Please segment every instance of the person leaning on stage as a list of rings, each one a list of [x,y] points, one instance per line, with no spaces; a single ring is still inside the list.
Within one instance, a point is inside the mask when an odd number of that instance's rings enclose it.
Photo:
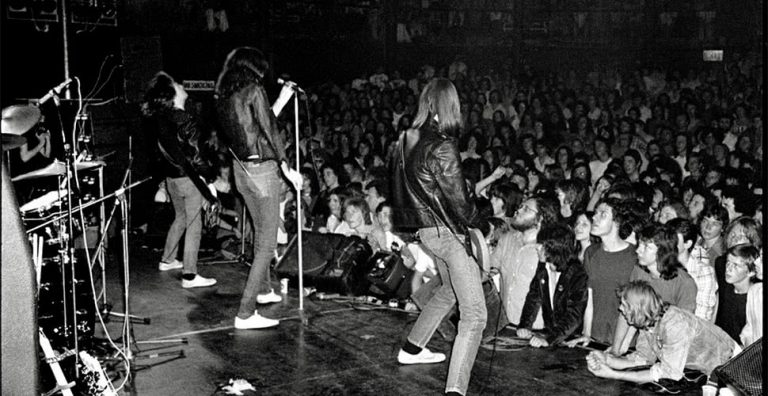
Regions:
[[[518,337],[530,339],[530,345],[536,348],[559,344],[581,327],[588,297],[586,272],[577,257],[577,252],[575,235],[571,227],[563,224],[552,224],[541,229],[537,235],[539,263],[525,300],[517,333]],[[533,334],[529,329],[540,310],[543,314],[544,325],[543,336]]]
[[[270,112],[264,85],[268,64],[261,50],[249,47],[239,47],[229,53],[215,86],[216,106],[220,127],[220,132],[226,136],[231,151],[235,157],[233,169],[237,189],[242,195],[254,226],[254,257],[235,321],[235,329],[267,328],[277,326],[280,322],[259,315],[255,305],[278,302],[283,299],[270,288],[269,265],[277,246],[277,232],[279,224],[280,169],[297,190],[301,190],[302,178],[299,172],[289,168],[284,147],[277,135],[276,117],[293,94],[293,90],[285,85]]]
[[[456,137],[462,126],[458,96],[455,87],[449,80],[439,78],[429,81],[420,95],[418,112],[412,128],[401,134],[400,148],[393,167],[392,199],[396,227],[419,228],[418,234],[424,246],[432,252],[443,283],[421,312],[398,355],[398,362],[402,364],[438,363],[445,360],[445,354],[430,351],[426,346],[440,323],[457,302],[461,314],[451,356],[445,390],[446,394],[463,395],[467,391],[471,372],[486,324],[487,314],[481,280],[481,270],[468,252],[465,242],[468,227],[477,225],[480,220],[476,206],[470,199],[462,172]]]
[[[202,277],[197,274],[197,262],[202,230],[203,206],[216,202],[200,173],[205,171],[198,144],[200,133],[198,124],[192,115],[185,110],[187,95],[183,87],[164,72],[159,72],[150,83],[142,109],[147,121],[147,125],[155,134],[160,152],[158,172],[166,179],[166,184],[175,212],[175,217],[167,235],[159,270],[164,271],[183,268],[182,287],[186,288],[207,287],[216,284],[216,279]],[[183,258],[183,263],[176,260],[180,238],[185,234]]]
[[[638,329],[639,334],[635,352],[620,358],[606,352],[592,351],[586,357],[588,368],[595,376],[639,383],[645,383],[665,379],[678,380],[682,378],[685,368],[698,370],[708,375],[717,367],[739,352],[742,348],[721,329],[712,323],[696,316],[691,312],[664,303],[659,295],[646,281],[637,280],[621,286],[617,292],[620,302],[619,311],[629,324]],[[650,368],[637,371],[625,371],[625,369],[651,364]]]

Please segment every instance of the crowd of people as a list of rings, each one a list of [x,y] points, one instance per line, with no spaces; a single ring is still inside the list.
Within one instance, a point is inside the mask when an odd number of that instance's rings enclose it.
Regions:
[[[709,373],[762,337],[762,138],[763,134],[762,67],[752,53],[687,71],[653,65],[632,70],[606,69],[579,75],[575,72],[542,72],[526,67],[521,70],[477,70],[459,60],[443,67],[424,66],[413,79],[380,70],[343,84],[329,82],[308,88],[300,119],[301,190],[282,189],[280,230],[291,235],[299,225],[305,230],[353,235],[369,240],[373,251],[398,249],[417,274],[413,289],[440,276],[434,257],[395,222],[397,193],[392,182],[400,134],[412,128],[418,113],[420,92],[437,76],[453,82],[460,101],[461,126],[455,133],[466,193],[478,212],[476,226],[482,231],[491,250],[491,269],[507,321],[533,346],[605,344],[605,352],[592,352],[587,359],[589,370],[597,376],[640,382],[682,378],[684,366]],[[234,170],[239,182],[249,176],[237,174],[237,162],[213,132],[200,146],[212,154],[214,167]],[[282,163],[294,164],[294,119],[288,110],[277,118],[277,147],[286,147]],[[296,220],[294,195],[299,191],[303,217]],[[182,266],[166,253],[160,266]],[[649,369],[628,373],[623,369],[649,364]],[[251,302],[240,315],[245,320],[256,304]]]

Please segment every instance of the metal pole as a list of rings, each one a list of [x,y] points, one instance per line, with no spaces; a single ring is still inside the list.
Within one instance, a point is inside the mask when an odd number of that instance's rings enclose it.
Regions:
[[[302,235],[302,219],[301,190],[297,189],[295,197],[297,201],[297,227],[298,247],[297,251],[298,259],[299,285],[299,312],[303,314],[304,304],[303,306],[304,290],[303,274]],[[294,92],[294,112],[295,144],[295,151],[296,171],[299,172],[301,168],[300,163],[300,149],[299,144],[300,140],[299,125],[299,91],[297,88]]]
[[[63,43],[64,67],[64,82],[70,78],[69,64],[68,41],[68,32],[67,11],[66,0],[61,0],[61,13],[62,21]],[[71,99],[70,91],[68,88],[64,91],[66,99]]]

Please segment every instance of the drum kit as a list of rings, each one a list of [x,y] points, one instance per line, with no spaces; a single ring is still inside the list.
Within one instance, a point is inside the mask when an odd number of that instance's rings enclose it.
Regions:
[[[76,257],[73,250],[75,235],[71,214],[80,210],[69,205],[70,190],[64,187],[69,185],[60,183],[59,187],[45,193],[23,204],[19,209],[32,249],[32,255],[37,277],[38,303],[38,322],[54,346],[69,348],[87,347],[93,338],[95,305],[91,287],[91,271],[83,257]],[[2,110],[2,152],[26,145],[25,133],[35,127],[41,119],[40,107],[29,105],[13,105]],[[51,178],[69,178],[71,174],[65,163],[57,159],[47,166],[12,178],[13,183],[24,181],[35,183]],[[100,161],[75,162],[76,171],[99,170],[99,179],[101,183],[101,170],[106,164]],[[80,220],[79,229],[85,230],[84,218]]]
[[[101,161],[79,161],[80,157],[90,158],[84,149],[78,157],[64,137],[64,162],[57,159],[45,167],[13,177],[12,182],[43,184],[46,179],[59,178],[55,187],[20,206],[19,210],[30,245],[37,278],[38,326],[54,348],[66,351],[58,357],[74,356],[75,366],[79,368],[79,353],[96,346],[94,338],[96,318],[103,324],[107,315],[124,318],[122,347],[117,348],[112,340],[107,340],[119,352],[106,360],[125,361],[125,378],[131,378],[135,359],[139,357],[131,348],[141,343],[186,343],[186,338],[157,341],[137,341],[132,338],[131,322],[149,324],[149,319],[129,315],[128,284],[129,271],[128,210],[126,192],[139,185],[149,181],[150,177],[131,183],[129,178],[131,167],[129,163],[120,188],[105,196],[103,186],[103,168],[107,165]],[[107,300],[106,279],[106,243],[107,231],[118,207],[121,213],[123,300],[124,313],[112,312]],[[41,119],[40,107],[29,105],[15,105],[2,109],[2,153],[26,145],[26,139],[22,136],[36,126]],[[87,172],[98,171],[98,191],[87,193],[80,180],[86,180],[89,186],[96,182]],[[143,358],[166,357],[173,359],[185,356],[181,350],[159,353]],[[95,289],[93,273],[98,262],[101,270],[100,291]],[[114,198],[114,206],[109,216],[105,216],[105,202]],[[88,238],[92,228],[97,228],[96,237]],[[81,234],[82,246],[76,246]],[[73,133],[72,142],[78,143]],[[98,205],[98,211],[89,209]],[[92,238],[95,246],[90,245]]]

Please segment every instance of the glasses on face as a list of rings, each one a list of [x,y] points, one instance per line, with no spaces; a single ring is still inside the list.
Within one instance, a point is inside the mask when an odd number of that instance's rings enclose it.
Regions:
[[[539,211],[527,205],[521,205],[516,211],[516,212],[520,212],[527,211],[531,212],[535,214]]]

